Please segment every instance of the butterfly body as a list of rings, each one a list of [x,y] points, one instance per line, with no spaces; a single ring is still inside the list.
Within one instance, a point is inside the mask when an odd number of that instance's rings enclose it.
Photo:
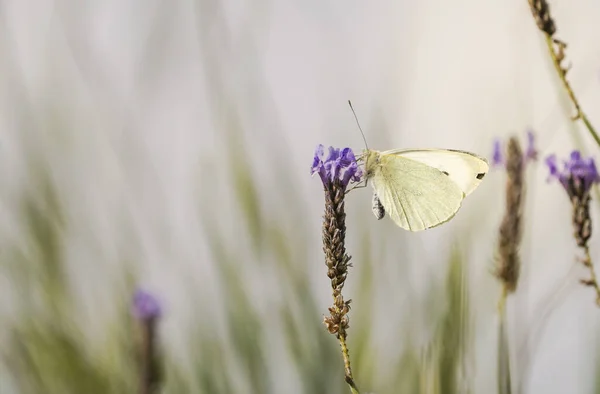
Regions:
[[[460,208],[463,200],[469,194],[479,185],[489,168],[486,160],[472,153],[455,150],[433,149],[414,149],[410,150],[393,150],[381,152],[373,150],[365,150],[363,157],[365,164],[365,175],[367,182],[371,182],[374,189],[373,212],[379,220],[387,213],[398,226],[410,231],[419,231],[438,226],[453,218]]]
[[[378,197],[376,192],[374,192],[372,202],[372,210],[375,216],[378,220],[381,220],[385,215],[385,209],[382,204]]]

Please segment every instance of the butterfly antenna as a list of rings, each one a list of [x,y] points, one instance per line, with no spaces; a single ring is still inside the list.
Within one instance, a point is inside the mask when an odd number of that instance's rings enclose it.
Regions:
[[[354,109],[350,100],[348,100],[348,103],[352,111],[356,121],[358,127],[360,131],[367,150],[369,149],[367,143],[364,133],[361,127],[358,119]]]

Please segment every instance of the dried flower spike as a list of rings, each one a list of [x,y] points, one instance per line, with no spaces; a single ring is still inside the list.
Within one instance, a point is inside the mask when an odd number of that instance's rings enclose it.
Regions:
[[[345,244],[345,237],[346,229],[345,222],[344,199],[347,187],[353,182],[359,182],[363,174],[356,161],[354,154],[350,148],[338,149],[330,147],[328,157],[324,160],[324,147],[320,145],[316,148],[310,174],[318,173],[322,181],[325,195],[325,209],[322,233],[323,247],[327,269],[327,275],[331,282],[333,305],[329,309],[329,316],[324,318],[324,323],[328,331],[336,336],[340,342],[345,368],[345,380],[354,393],[358,393],[352,374],[348,348],[346,342],[349,323],[350,300],[345,301],[342,294],[342,290],[347,276],[350,258],[346,253]]]
[[[511,392],[512,382],[510,371],[509,337],[506,327],[506,303],[508,295],[516,291],[521,270],[520,247],[522,236],[522,219],[525,190],[525,169],[528,162],[537,160],[537,151],[535,145],[535,137],[532,131],[528,129],[527,136],[527,148],[524,154],[517,137],[511,137],[506,145],[506,158],[504,158],[503,146],[498,139],[494,144],[494,165],[498,167],[503,166],[506,172],[505,212],[499,228],[496,262],[494,273],[496,277],[502,284],[502,291],[498,305],[499,322],[498,343],[498,385],[500,393]]]
[[[553,36],[556,31],[555,24],[551,16],[549,6],[546,0],[528,0],[529,2],[532,14],[539,29],[545,33],[549,36]]]
[[[505,294],[511,293],[515,291],[517,286],[520,270],[520,262],[519,251],[522,233],[522,208],[524,197],[524,165],[528,155],[523,155],[518,139],[514,137],[509,139],[507,148],[506,171],[507,175],[506,194],[506,203],[505,214],[499,230],[498,251],[498,255],[495,272],[496,277],[502,282]],[[530,144],[532,140],[530,137]]]
[[[558,165],[556,155],[552,155],[546,158],[546,162],[550,173],[549,180],[555,179],[561,184],[568,195],[572,205],[572,221],[574,233],[574,237],[578,246],[583,250],[584,256],[580,261],[589,269],[591,278],[582,280],[582,284],[595,288],[597,295],[597,302],[600,307],[600,289],[590,255],[588,243],[592,233],[592,225],[589,207],[591,198],[590,191],[593,184],[600,182],[600,178],[593,158],[583,158],[579,151],[573,151],[570,156],[569,160],[563,162],[562,170]]]

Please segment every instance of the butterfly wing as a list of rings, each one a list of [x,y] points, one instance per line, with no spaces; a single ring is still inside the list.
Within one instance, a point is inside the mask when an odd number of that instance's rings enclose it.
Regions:
[[[380,201],[388,214],[398,226],[411,231],[421,231],[441,224],[451,219],[460,208],[464,195],[460,187],[441,171],[427,164],[399,155],[381,153],[379,163],[373,166],[371,178],[371,182]]]
[[[392,150],[380,153],[383,155],[387,154],[400,156],[420,162],[444,172],[452,181],[456,183],[466,196],[478,187],[482,180],[489,170],[489,166],[486,160],[472,153],[458,150],[438,149],[411,149],[409,150]]]

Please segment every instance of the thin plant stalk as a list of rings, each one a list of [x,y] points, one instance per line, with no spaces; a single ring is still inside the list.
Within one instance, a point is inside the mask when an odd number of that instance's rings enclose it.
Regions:
[[[155,345],[154,341],[155,333],[155,325],[153,321],[149,321],[142,324],[142,330],[141,359],[140,382],[140,394],[152,394],[156,392],[158,377],[156,376],[155,359]]]
[[[594,139],[596,143],[600,146],[600,137],[584,112],[572,88],[570,83],[566,77],[568,68],[563,68],[562,63],[564,59],[564,51],[566,48],[566,43],[555,39],[551,36],[545,33],[546,43],[554,66],[565,90],[575,109],[575,114],[571,119],[575,121],[580,119],[588,130],[590,134]]]
[[[528,0],[534,19],[539,29],[545,36],[546,44],[554,67],[568,96],[574,107],[576,113],[572,117],[573,121],[581,120],[588,131],[600,147],[600,137],[582,109],[579,101],[573,90],[571,85],[567,78],[567,73],[571,67],[563,67],[562,64],[565,58],[565,49],[568,47],[566,43],[555,38],[556,26],[550,12],[549,6],[546,0]]]
[[[583,248],[584,252],[584,257],[582,260],[583,264],[589,269],[590,273],[590,276],[589,283],[590,281],[593,285],[595,289],[598,296],[598,301],[600,304],[600,289],[598,283],[597,278],[590,254],[589,248],[587,245]]]
[[[342,352],[344,362],[345,376],[345,381],[349,386],[352,394],[359,394],[359,391],[354,381],[351,366],[348,348],[346,344],[346,337],[339,334],[338,338]]]
[[[506,301],[508,293],[505,286],[503,287],[502,294],[498,307],[499,318],[498,335],[498,362],[497,366],[498,380],[498,394],[512,394],[512,382],[510,370],[510,357],[508,336],[506,322]]]
[[[505,194],[505,213],[498,232],[498,243],[495,275],[502,285],[502,289],[498,306],[498,390],[498,394],[512,394],[512,382],[510,368],[510,356],[506,312],[506,306],[508,295],[516,291],[521,270],[520,247],[522,236],[522,217],[525,189],[525,178],[524,174],[525,164],[528,159],[535,159],[537,155],[533,143],[533,135],[529,134],[529,146],[525,155],[516,136],[509,139],[506,150],[506,159],[504,163],[507,176]],[[495,155],[500,163],[501,151],[498,143]]]
[[[138,321],[140,331],[139,356],[139,394],[154,394],[158,392],[160,388],[161,378],[159,368],[159,358],[156,340],[157,328],[157,324],[162,313],[161,307],[158,301],[154,295],[144,290],[138,289],[133,298],[132,313]]]

